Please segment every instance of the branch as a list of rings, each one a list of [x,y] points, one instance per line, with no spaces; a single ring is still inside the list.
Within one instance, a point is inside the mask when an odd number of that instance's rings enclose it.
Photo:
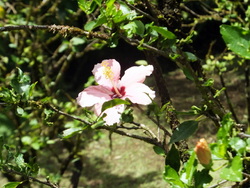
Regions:
[[[162,144],[158,141],[156,137],[154,138],[150,138],[137,135],[133,134],[127,133],[123,131],[112,128],[114,127],[104,126],[102,126],[97,128],[98,129],[103,129],[111,131],[124,136],[130,137],[136,139],[141,140],[148,143],[158,146],[162,147]],[[49,105],[50,108],[56,112],[60,114],[76,120],[82,122],[87,125],[92,125],[92,123],[86,121],[80,118],[69,114],[61,111],[57,109],[51,105]],[[144,128],[145,130],[145,127]]]
[[[51,105],[49,103],[49,107],[56,112],[60,114],[68,117],[74,119],[83,123],[87,125],[93,125],[91,123],[78,117],[74,116],[64,112],[57,109]]]
[[[146,137],[141,136],[129,133],[127,133],[123,131],[115,129],[112,128],[114,127],[103,126],[101,127],[96,128],[99,129],[103,129],[111,131],[117,133],[117,134],[133,138],[139,140],[143,141],[147,143],[161,147],[162,147],[162,144],[161,143],[156,140],[158,139],[153,139]]]
[[[42,181],[38,179],[31,176],[25,176],[21,173],[14,170],[6,169],[3,170],[7,173],[11,173],[22,176],[22,177],[26,177],[26,178],[39,183],[42,184],[46,185],[53,188],[59,188],[59,186],[55,184],[50,182],[48,178],[46,178],[46,181]]]
[[[54,33],[57,32],[61,34],[65,37],[69,35],[83,35],[89,38],[98,38],[103,40],[107,40],[111,37],[105,33],[101,33],[93,32],[86,31],[76,27],[67,26],[59,25],[16,25],[14,26],[8,26],[0,27],[0,32],[8,31],[21,30],[48,30]]]

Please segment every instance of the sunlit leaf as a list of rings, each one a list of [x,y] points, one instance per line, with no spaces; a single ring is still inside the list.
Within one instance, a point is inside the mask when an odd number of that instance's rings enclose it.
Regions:
[[[229,143],[232,148],[236,151],[237,151],[237,153],[241,154],[241,155],[245,153],[246,149],[246,145],[247,146],[245,141],[238,137],[234,137],[230,139]]]
[[[186,161],[185,167],[186,171],[181,175],[181,180],[187,184],[190,185],[192,184],[193,180],[194,173],[196,172],[197,167],[198,163],[196,157],[195,158],[195,153],[194,151],[187,162]]]
[[[152,28],[153,29],[163,36],[164,38],[169,39],[175,39],[176,38],[175,34],[170,31],[165,27],[155,26],[151,26]]]
[[[6,184],[1,188],[18,188],[16,187],[24,182],[10,182]]]
[[[24,112],[23,108],[22,108],[18,106],[17,107],[16,111],[18,116],[22,116],[24,113]]]
[[[172,168],[168,165],[167,166],[166,164],[165,169],[163,176],[163,179],[171,185],[171,187],[176,188],[184,188],[186,187],[184,183],[181,181],[179,176],[177,172]]]
[[[237,54],[243,57],[243,58],[250,59],[250,31],[239,27],[227,25],[221,25],[220,27],[220,31],[225,42],[228,48]]]
[[[114,99],[109,101],[108,101],[104,103],[103,102],[102,108],[101,112],[102,110],[102,112],[106,110],[107,109],[111,108],[115,106],[123,104],[128,105],[130,105],[130,101],[129,103],[128,101],[117,98]]]
[[[226,180],[232,181],[241,182],[243,177],[242,174],[243,167],[242,164],[242,158],[241,160],[240,156],[235,156],[231,162],[226,168],[222,169],[221,174],[220,173],[221,178],[225,179]]]
[[[186,139],[193,134],[197,130],[198,126],[198,122],[197,121],[189,120],[191,121],[186,121],[180,124],[176,130],[174,131],[172,136],[170,140],[170,144],[175,142],[179,142],[178,141]]]
[[[62,138],[67,139],[82,131],[84,129],[80,127],[74,127],[72,128],[71,128],[64,130],[62,134]]]

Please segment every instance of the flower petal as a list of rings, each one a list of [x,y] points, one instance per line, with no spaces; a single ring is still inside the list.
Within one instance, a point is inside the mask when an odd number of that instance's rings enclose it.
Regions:
[[[125,88],[125,96],[121,99],[125,99],[127,98],[133,103],[141,104],[143,105],[147,105],[151,103],[152,101],[150,100],[155,98],[155,92],[149,88],[149,87],[144,84],[140,83],[135,83],[131,85],[130,86]]]
[[[104,111],[103,114],[105,113],[106,115],[107,116],[103,118],[106,122],[107,125],[112,125],[116,123],[119,123],[120,122],[120,118],[122,113],[123,112],[125,107],[123,106],[125,105],[119,105],[115,106]]]
[[[78,94],[77,101],[78,104],[83,107],[89,107],[94,105],[98,103],[105,103],[103,102],[113,99],[110,97],[113,93],[109,89],[103,86],[90,86]]]
[[[140,65],[142,66],[135,66],[130,68],[126,70],[124,75],[121,79],[121,85],[125,86],[129,86],[130,84],[137,83],[143,83],[146,77],[147,76],[151,75],[154,69],[152,65],[144,66]]]
[[[102,85],[111,88],[112,88],[114,83],[115,85],[120,78],[120,70],[121,68],[119,62],[113,59],[108,59],[110,60],[103,60],[102,63],[99,63],[95,65],[93,70],[92,71],[92,72],[95,77],[95,81],[100,85]]]

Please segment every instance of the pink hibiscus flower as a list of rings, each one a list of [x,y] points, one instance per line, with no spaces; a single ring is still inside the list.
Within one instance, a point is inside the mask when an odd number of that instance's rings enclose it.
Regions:
[[[113,59],[108,60],[104,60],[100,63],[96,64],[92,72],[95,78],[95,81],[100,85],[92,86],[88,87],[78,94],[77,101],[78,104],[83,107],[89,107],[93,106],[95,114],[98,116],[105,114],[104,120],[105,120],[107,125],[112,125],[120,122],[121,113],[124,111],[125,107],[123,104],[115,106],[111,108],[107,109],[103,112],[101,112],[102,106],[104,102],[117,98],[124,99],[122,100],[129,99],[133,103],[139,104],[146,105],[150,104],[155,96],[155,92],[143,83],[146,77],[150,75],[153,71],[153,65],[143,66],[134,66],[126,70],[124,75],[120,80],[120,70],[121,68],[119,62]]]

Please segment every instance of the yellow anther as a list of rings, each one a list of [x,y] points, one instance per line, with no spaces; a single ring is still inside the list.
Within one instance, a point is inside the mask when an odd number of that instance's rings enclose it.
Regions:
[[[101,66],[105,67],[104,68],[103,73],[104,74],[106,79],[110,79],[112,82],[114,78],[114,74],[113,71],[112,71],[110,66],[109,65],[107,61],[103,61],[101,64]]]

